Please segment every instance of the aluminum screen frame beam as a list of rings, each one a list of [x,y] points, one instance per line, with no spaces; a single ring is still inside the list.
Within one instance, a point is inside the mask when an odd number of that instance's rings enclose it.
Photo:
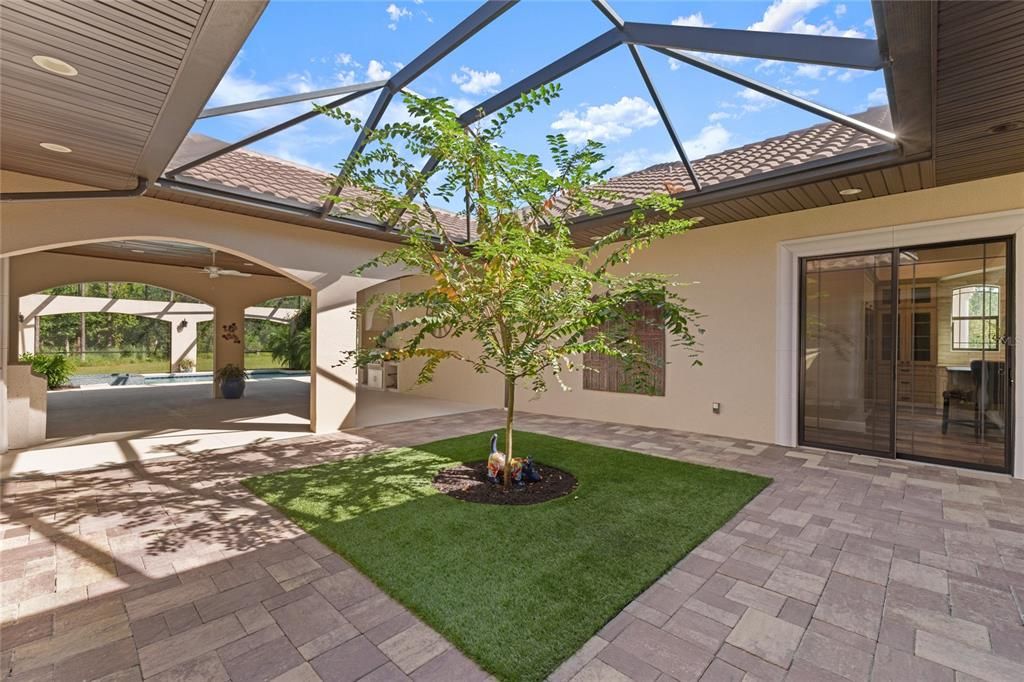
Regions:
[[[179,166],[165,173],[166,177],[173,178],[180,174],[230,152],[246,146],[299,124],[322,114],[317,110],[311,110],[246,137],[233,143],[224,146],[211,152]],[[326,104],[323,108],[332,109],[357,99],[367,93],[364,89],[341,97]],[[381,81],[379,87],[383,87],[385,82]]]
[[[387,84],[386,80],[368,82],[319,90],[248,102],[205,109],[200,113],[197,119],[201,119],[215,117],[298,102],[308,101],[321,98],[353,93],[360,94],[379,89]]]
[[[702,187],[696,172],[675,130],[674,126],[650,76],[636,47],[631,44],[627,46],[651,97],[680,160],[684,167],[696,191],[700,191]]]
[[[590,62],[622,44],[622,39],[618,29],[612,28],[576,49],[494,95],[480,104],[465,112],[458,119],[465,126],[512,103],[524,93],[550,82]]]
[[[349,154],[341,164],[341,168],[335,177],[334,184],[320,210],[321,217],[326,217],[330,212],[334,203],[333,198],[337,197],[341,190],[341,183],[358,154],[362,152],[370,133],[375,130],[394,95],[401,91],[420,75],[455,50],[481,30],[514,6],[519,0],[487,0],[487,1],[390,78],[385,88],[381,93]]]
[[[696,191],[700,191],[701,183],[678,137],[673,124],[644,63],[638,49],[632,44],[627,44],[629,51],[660,116],[664,127]],[[592,0],[592,4],[617,28],[621,31],[625,25],[624,21],[606,0]]]
[[[698,58],[677,49],[653,47],[655,51],[760,93],[795,106],[808,112],[854,129],[891,144],[898,144],[896,133],[869,124],[761,82]]]
[[[466,127],[486,116],[512,103],[524,93],[550,82],[574,70],[623,44],[618,28],[612,28],[576,49],[492,96],[480,104],[462,113],[458,119],[462,126]],[[435,157],[430,157],[419,173],[424,178],[435,170],[439,162]],[[418,187],[407,188],[406,198],[410,198],[419,191]],[[393,227],[400,219],[403,212],[398,212],[388,223]]]
[[[877,41],[871,39],[780,33],[758,31],[669,25],[634,22],[625,22],[622,28],[627,42],[654,48],[661,48],[780,61],[804,63],[872,71],[882,68],[885,64]]]

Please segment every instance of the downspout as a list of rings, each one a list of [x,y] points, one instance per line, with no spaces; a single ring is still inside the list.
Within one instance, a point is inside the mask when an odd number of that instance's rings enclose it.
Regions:
[[[67,191],[23,192],[0,193],[0,202],[46,201],[80,199],[107,198],[127,198],[140,196],[148,189],[150,184],[147,179],[138,176],[136,188],[124,190],[101,190]]]

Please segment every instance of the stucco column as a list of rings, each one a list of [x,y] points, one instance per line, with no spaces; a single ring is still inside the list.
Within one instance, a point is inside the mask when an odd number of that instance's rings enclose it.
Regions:
[[[169,322],[171,327],[170,334],[170,371],[176,371],[179,362],[187,358],[191,360],[195,369],[197,361],[197,341],[198,321],[194,316],[170,317]]]
[[[40,318],[36,315],[23,321],[19,321],[19,343],[18,354],[35,353],[37,348],[37,338]]]
[[[340,284],[312,293],[311,340],[311,367],[310,410],[311,430],[320,433],[335,431],[352,423],[355,412],[357,373],[353,365],[337,366],[341,360],[343,351],[355,348],[357,328],[353,315],[356,303],[351,284]]]
[[[9,290],[9,258],[0,258],[0,453],[8,452],[9,444],[7,386],[8,376],[7,361],[10,332],[8,318],[11,305]]]
[[[244,368],[245,305],[234,302],[220,302],[215,304],[213,325],[214,343],[214,372],[230,363]],[[213,389],[215,398],[221,398],[219,389],[215,381]]]

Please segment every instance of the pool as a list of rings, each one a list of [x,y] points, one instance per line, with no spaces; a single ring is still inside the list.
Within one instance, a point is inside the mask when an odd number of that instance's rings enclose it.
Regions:
[[[165,384],[194,383],[212,382],[212,372],[194,372],[192,373],[164,374],[147,374],[142,376],[144,385]],[[309,377],[308,372],[297,370],[249,370],[250,380],[277,379],[286,378]]]

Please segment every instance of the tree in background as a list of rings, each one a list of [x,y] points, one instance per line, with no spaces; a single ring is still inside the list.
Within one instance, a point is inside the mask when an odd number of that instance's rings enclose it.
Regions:
[[[302,369],[309,370],[311,365],[310,350],[311,302],[306,298],[295,317],[286,325],[277,324],[270,332],[265,348],[269,351],[274,359],[284,367],[290,369]]]
[[[495,373],[503,377],[506,391],[505,486],[509,485],[513,451],[513,431],[517,389],[524,384],[537,394],[545,390],[550,377],[562,384],[562,372],[584,369],[584,354],[598,354],[619,359],[627,367],[642,369],[650,360],[636,335],[638,302],[657,308],[674,345],[686,347],[697,365],[697,314],[678,293],[678,286],[665,275],[628,273],[630,257],[661,239],[687,231],[692,222],[676,216],[683,202],[661,192],[641,199],[620,226],[585,249],[575,245],[569,226],[573,217],[598,214],[600,203],[614,197],[602,184],[610,168],[598,169],[603,160],[602,144],[592,141],[572,149],[562,134],[546,136],[555,170],[549,171],[538,156],[520,153],[500,144],[506,126],[516,116],[551,102],[559,93],[559,85],[545,85],[488,119],[466,129],[446,99],[405,96],[411,120],[386,125],[368,133],[367,148],[340,168],[339,183],[361,191],[344,193],[345,209],[385,222],[402,215],[403,244],[378,256],[356,271],[396,265],[428,275],[432,283],[422,291],[382,294],[367,303],[396,320],[370,347],[345,352],[346,359],[361,367],[380,361],[423,360],[417,382],[429,382],[442,360],[467,362],[478,373]],[[449,205],[464,201],[475,223],[476,240],[468,244],[454,243],[431,203],[439,201]],[[472,338],[474,350],[463,352],[433,342],[436,336]],[[350,113],[336,109],[320,110],[361,130],[362,126]],[[439,161],[425,176],[408,158],[429,158]],[[651,374],[645,370],[628,373],[641,383]]]

